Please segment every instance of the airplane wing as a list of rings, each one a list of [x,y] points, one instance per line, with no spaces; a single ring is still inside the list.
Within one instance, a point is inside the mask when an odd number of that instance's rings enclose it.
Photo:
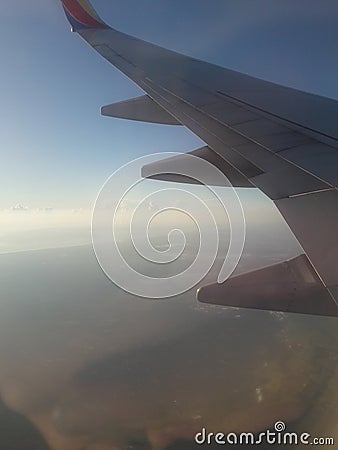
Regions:
[[[332,316],[338,316],[338,125],[338,101],[303,92],[258,79],[168,50],[113,29],[102,21],[87,0],[61,0],[72,29],[76,32],[107,60],[139,86],[146,95],[105,107],[101,111],[106,115],[153,122],[184,125],[205,142],[206,146],[195,151],[201,157],[215,162],[235,186],[257,187],[272,199],[302,246],[304,253],[301,257],[229,279],[225,283],[202,286],[197,294],[200,301],[224,305]],[[152,168],[144,167],[145,176],[151,174]],[[170,179],[163,164],[164,179]]]

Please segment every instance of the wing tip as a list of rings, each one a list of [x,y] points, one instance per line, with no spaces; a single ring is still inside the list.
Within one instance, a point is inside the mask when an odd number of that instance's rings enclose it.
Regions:
[[[88,0],[61,0],[64,11],[73,31],[88,29],[103,29],[110,27],[100,18],[91,5]]]

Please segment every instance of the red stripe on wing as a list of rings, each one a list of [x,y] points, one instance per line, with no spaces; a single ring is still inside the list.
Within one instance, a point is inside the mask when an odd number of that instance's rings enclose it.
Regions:
[[[90,27],[95,27],[99,28],[103,26],[107,26],[104,23],[97,20],[93,17],[75,0],[63,0],[63,4],[64,6],[71,15],[78,21]]]

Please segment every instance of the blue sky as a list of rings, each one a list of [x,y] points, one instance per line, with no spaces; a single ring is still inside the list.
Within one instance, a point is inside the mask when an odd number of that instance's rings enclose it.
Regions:
[[[99,106],[141,94],[140,90],[93,51],[76,35],[71,33],[58,0],[33,0],[26,2],[19,0],[4,0],[0,20],[1,69],[0,73],[1,119],[0,125],[1,173],[0,210],[19,203],[34,208],[91,208],[100,187],[108,176],[122,164],[138,156],[154,152],[191,150],[201,145],[200,141],[183,128],[144,124],[100,117]],[[185,0],[94,0],[93,4],[102,17],[113,26],[123,31],[181,52],[259,77],[322,95],[338,98],[338,87],[336,81],[338,70],[336,47],[338,32],[336,21],[338,6],[336,1],[325,1],[217,0],[208,1]]]

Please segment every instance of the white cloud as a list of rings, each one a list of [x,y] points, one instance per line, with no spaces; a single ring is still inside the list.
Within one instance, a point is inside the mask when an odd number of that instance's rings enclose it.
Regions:
[[[29,209],[28,207],[21,204],[17,204],[11,207],[12,212],[13,211],[28,211]]]
[[[38,211],[44,213],[50,213],[54,211],[54,208],[52,207],[46,207],[42,208],[39,208]]]
[[[0,232],[0,254],[15,251],[29,250],[77,245],[81,245],[85,243],[90,243],[90,228],[91,210],[82,210],[81,213],[75,213],[71,210],[54,210],[50,207],[35,209],[29,209],[24,206],[19,204],[9,209],[0,212],[1,229]]]

